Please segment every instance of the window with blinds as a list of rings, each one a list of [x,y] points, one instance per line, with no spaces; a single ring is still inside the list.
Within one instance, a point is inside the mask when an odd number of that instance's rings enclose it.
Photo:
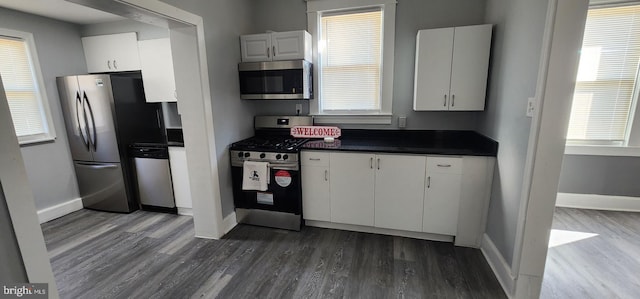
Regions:
[[[638,69],[640,58],[640,4],[631,6],[595,8],[591,8],[588,13],[574,95],[567,139],[571,141],[586,142],[594,144],[623,144],[626,138],[633,104],[637,96],[636,92]]]
[[[323,13],[320,20],[321,36],[319,43],[320,80],[319,81],[321,92],[320,106],[322,111],[327,112],[335,111],[342,112],[354,111],[367,112],[379,112],[381,108],[382,33],[382,10],[378,9],[343,13]]]
[[[16,133],[21,143],[37,142],[51,137],[48,131],[48,124],[42,101],[42,96],[38,85],[28,45],[26,41],[20,38],[9,37],[0,35],[0,73],[7,98]]]

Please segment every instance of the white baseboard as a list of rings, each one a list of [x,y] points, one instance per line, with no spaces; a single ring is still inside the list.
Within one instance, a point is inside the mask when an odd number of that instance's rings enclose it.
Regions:
[[[187,216],[193,216],[193,212],[192,208],[185,208],[177,207],[177,214]]]
[[[509,298],[513,298],[516,285],[516,277],[513,276],[511,272],[511,266],[508,264],[491,239],[487,234],[484,234],[482,240],[481,251],[493,271],[506,294]]]
[[[66,215],[79,210],[83,208],[83,206],[81,198],[76,198],[60,204],[37,211],[39,222],[41,224],[49,221]]]
[[[419,239],[447,242],[453,242],[454,240],[453,236],[418,232],[405,231],[381,228],[365,226],[345,224],[321,221],[305,220],[305,225],[310,226],[324,228],[344,230],[378,234],[397,236]]]
[[[556,206],[561,207],[602,210],[621,211],[640,212],[640,197],[615,196],[611,195],[584,194],[566,193],[558,193],[557,195]]]
[[[236,213],[235,211],[230,214],[226,216],[223,220],[223,234],[225,234],[232,230],[238,223],[237,222]]]

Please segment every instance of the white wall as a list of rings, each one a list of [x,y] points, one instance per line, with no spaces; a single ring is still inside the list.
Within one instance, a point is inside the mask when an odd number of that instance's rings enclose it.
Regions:
[[[30,184],[33,190],[36,209],[41,210],[79,197],[78,189],[62,115],[56,83],[56,77],[77,74],[83,74],[87,72],[82,45],[80,39],[80,28],[76,25],[2,8],[0,8],[0,27],[32,33],[36,44],[37,52],[54,123],[57,139],[53,142],[30,145],[21,147]]]
[[[165,38],[169,37],[168,29],[128,19],[114,22],[95,24],[85,25],[81,27],[81,36],[91,36],[100,35],[121,33],[136,32],[138,40],[145,40]]]
[[[543,33],[546,17],[548,0],[488,0],[486,10],[486,23],[495,23],[486,110],[479,118],[478,123],[480,132],[499,142],[497,165],[494,176],[487,228],[487,233],[507,262],[511,264],[513,259],[524,171],[531,121],[525,114],[528,97],[533,97],[535,93]]]

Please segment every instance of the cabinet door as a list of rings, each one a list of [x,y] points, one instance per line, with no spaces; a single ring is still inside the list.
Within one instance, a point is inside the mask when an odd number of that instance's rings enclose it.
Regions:
[[[112,49],[113,64],[117,72],[126,71],[142,70],[141,68],[138,50],[137,37],[136,33],[125,33],[113,35],[109,40]]]
[[[307,220],[327,221],[331,221],[330,185],[329,178],[329,167],[305,166],[304,164],[301,169],[302,183],[303,218]]]
[[[268,33],[264,34],[260,34],[244,35],[240,36],[241,46],[241,58],[242,62],[249,62],[270,61],[272,60],[271,56],[272,56],[271,50],[272,46],[271,39],[271,34]]]
[[[290,60],[305,59],[309,60],[311,59],[310,55],[306,55],[307,50],[306,43],[307,39],[310,43],[310,38],[309,33],[303,30],[298,31],[282,32],[275,32],[271,34],[272,44],[272,50],[273,60]]]
[[[173,188],[175,199],[175,205],[179,208],[185,208],[192,209],[192,201],[189,182],[189,178],[185,147],[169,147],[169,158]]]
[[[121,34],[102,35],[87,37],[83,37],[82,40],[88,72],[91,73],[114,72],[140,70],[140,62],[138,53],[137,38],[136,33],[123,33]]]
[[[142,74],[145,93],[146,102],[177,102],[176,93],[175,80],[170,42],[168,38],[164,39],[146,40],[138,42],[138,47],[140,55],[141,70]]]
[[[111,45],[108,41],[108,39],[103,36],[93,36],[89,37],[83,37],[81,38],[83,46],[87,67],[89,73],[115,72],[115,69],[112,64],[111,51]]]
[[[423,232],[450,235],[456,235],[457,230],[458,214],[461,189],[461,175],[449,173],[433,173],[427,167],[427,177],[425,189],[423,223]]]
[[[491,41],[492,25],[488,24],[486,25],[468,26],[455,28],[453,53],[450,94],[451,100],[449,110],[463,111],[484,110],[488,69]]]
[[[453,40],[454,28],[443,28],[439,29],[418,30],[416,52],[414,86],[414,111],[435,111],[448,110],[449,100],[449,92],[451,72],[451,64],[453,49]]]
[[[375,202],[375,226],[377,227],[410,231],[422,231],[422,224],[426,157],[422,156],[387,155],[376,155]]]
[[[373,164],[375,155],[369,154],[347,153],[331,153],[330,158],[331,171],[329,175],[330,185],[331,209],[331,222],[359,225],[368,226],[374,226],[374,185],[375,181]]]

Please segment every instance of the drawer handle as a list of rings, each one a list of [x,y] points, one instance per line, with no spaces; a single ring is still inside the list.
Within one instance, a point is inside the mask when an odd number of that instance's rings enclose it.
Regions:
[[[451,164],[437,164],[438,167],[451,167]]]
[[[319,158],[309,158],[310,161],[321,161],[321,159]]]

